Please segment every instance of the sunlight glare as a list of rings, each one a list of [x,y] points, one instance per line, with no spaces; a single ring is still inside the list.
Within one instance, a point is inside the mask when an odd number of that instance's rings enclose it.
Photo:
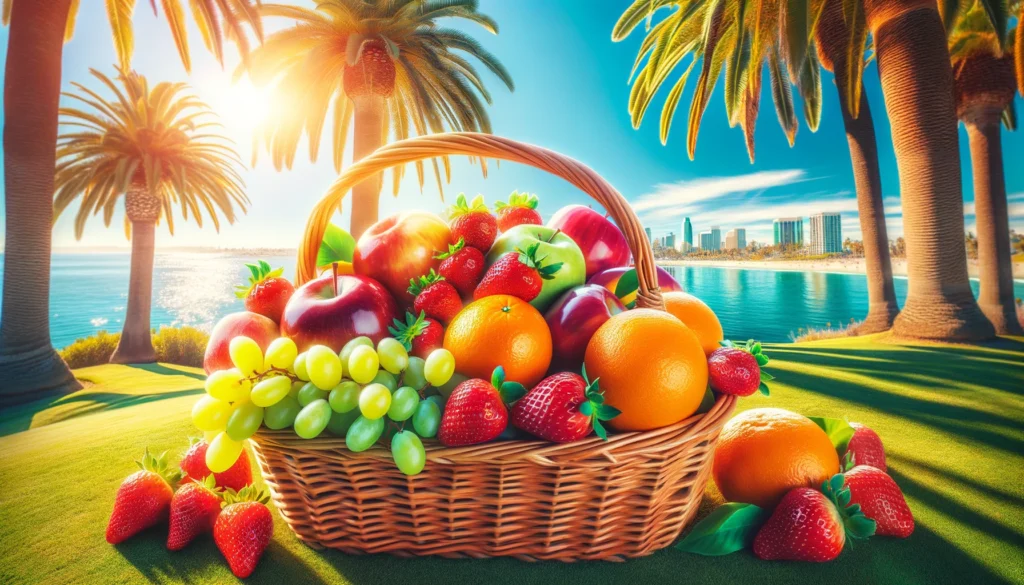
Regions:
[[[270,103],[271,93],[269,87],[258,88],[251,83],[248,78],[244,78],[235,83],[227,84],[217,92],[216,98],[211,105],[220,117],[221,121],[236,138],[248,139],[257,128],[264,122],[270,111]]]

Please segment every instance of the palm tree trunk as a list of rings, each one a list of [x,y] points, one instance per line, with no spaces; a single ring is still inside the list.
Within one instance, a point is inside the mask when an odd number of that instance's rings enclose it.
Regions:
[[[897,159],[907,252],[909,284],[907,300],[892,329],[895,334],[908,337],[947,340],[978,340],[993,337],[994,329],[979,308],[969,285],[965,248],[963,244],[964,230],[958,138],[952,86],[952,73],[944,29],[934,1],[876,0],[865,2],[867,21],[874,37],[879,71]]]
[[[133,221],[132,226],[132,249],[128,301],[125,321],[118,346],[110,359],[110,363],[148,363],[157,361],[151,338],[151,321],[152,283],[155,243],[155,221]]]
[[[5,78],[4,130],[3,134],[6,218],[2,312],[0,316],[0,407],[31,401],[50,395],[68,392],[82,388],[52,346],[49,325],[49,294],[53,212],[52,204],[63,37],[70,0],[51,0],[44,2],[14,2],[11,20]]]
[[[857,329],[858,334],[870,334],[890,329],[899,311],[895,293],[881,186],[876,140],[873,121],[865,92],[861,92],[858,118],[851,117],[846,104],[846,94],[841,85],[837,85],[853,170],[864,251],[869,301],[868,315]]]
[[[1017,317],[1014,296],[1006,193],[1001,144],[1000,117],[1002,112],[991,108],[980,108],[965,119],[971,153],[980,276],[979,306],[994,326],[997,334],[1024,335],[1021,325]]]
[[[386,107],[384,98],[375,94],[354,97],[354,134],[353,157],[357,162],[384,144],[384,119]],[[383,174],[381,173],[356,185],[352,191],[352,210],[350,230],[353,237],[358,239],[366,229],[377,222],[380,196]]]

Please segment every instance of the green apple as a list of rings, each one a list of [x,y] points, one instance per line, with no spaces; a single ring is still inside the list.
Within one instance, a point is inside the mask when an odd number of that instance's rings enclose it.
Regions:
[[[541,293],[530,303],[542,313],[565,291],[581,286],[585,283],[586,269],[586,262],[582,251],[572,238],[557,229],[544,226],[523,224],[514,227],[501,235],[494,243],[487,256],[488,267],[502,255],[517,250],[524,250],[538,242],[537,258],[542,258],[545,265],[561,262],[562,266],[550,280],[544,280]]]

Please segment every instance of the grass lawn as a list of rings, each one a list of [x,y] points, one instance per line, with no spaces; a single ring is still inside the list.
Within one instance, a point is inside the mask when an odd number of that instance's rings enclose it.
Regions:
[[[776,380],[771,398],[754,397],[741,401],[741,409],[774,405],[810,415],[841,417],[871,425],[885,440],[892,475],[904,490],[917,521],[917,531],[906,541],[879,538],[847,548],[836,562],[820,565],[762,562],[748,552],[708,559],[670,549],[625,563],[526,563],[513,560],[402,559],[388,556],[355,556],[311,550],[295,538],[276,514],[275,537],[250,583],[499,583],[599,583],[604,582],[717,584],[732,583],[852,583],[935,584],[1024,583],[1024,412],[1024,338],[1004,339],[988,347],[923,344],[890,345],[869,337],[767,346]],[[193,369],[157,365],[141,367],[101,366],[75,372],[91,385],[78,393],[0,413],[0,583],[225,583],[236,582],[208,536],[175,554],[165,551],[166,528],[154,529],[116,547],[107,545],[103,535],[114,492],[146,445],[155,450],[183,451],[190,428],[189,410],[201,388],[201,374]],[[701,511],[705,513],[722,501],[711,485]]]

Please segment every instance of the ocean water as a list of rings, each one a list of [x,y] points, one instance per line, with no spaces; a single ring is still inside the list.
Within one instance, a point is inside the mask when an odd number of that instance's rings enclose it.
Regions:
[[[866,278],[862,275],[833,273],[680,266],[665,267],[686,290],[707,302],[720,318],[727,337],[737,339],[753,338],[765,341],[785,341],[800,328],[837,326],[865,316],[867,309]],[[129,275],[129,254],[55,254],[52,260],[51,307],[51,336],[55,346],[61,348],[79,338],[91,335],[100,330],[119,331],[124,317]],[[243,309],[242,302],[234,297],[234,287],[246,281],[249,273],[243,264],[256,260],[230,253],[158,253],[155,258],[152,321],[154,327],[188,325],[208,330],[223,315]],[[286,275],[294,274],[295,256],[263,257],[275,267],[284,266]],[[906,295],[907,281],[898,277],[895,281],[896,292],[901,304]],[[1024,282],[1015,282],[1015,296],[1024,297]],[[977,293],[977,281],[971,283]],[[3,268],[0,254],[0,276]]]

